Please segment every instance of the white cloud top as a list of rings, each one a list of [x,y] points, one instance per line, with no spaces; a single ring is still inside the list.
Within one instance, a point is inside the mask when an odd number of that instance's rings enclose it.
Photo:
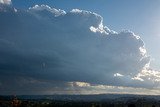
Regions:
[[[0,0],[0,3],[5,4],[11,4],[11,0]]]
[[[42,5],[38,6],[40,5],[35,5],[34,7],[30,7],[29,10],[30,12],[34,12],[45,11],[45,10],[50,12],[54,14],[55,16],[56,18],[56,16],[65,15],[66,13],[64,10],[52,8],[47,5]]]

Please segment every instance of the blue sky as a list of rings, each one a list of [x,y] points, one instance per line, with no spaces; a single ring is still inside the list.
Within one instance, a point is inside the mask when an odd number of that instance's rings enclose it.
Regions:
[[[159,90],[160,88],[160,69],[159,65],[160,61],[159,59],[160,47],[159,43],[160,37],[160,14],[159,16],[160,8],[160,0],[118,0],[80,0],[22,0],[12,0],[11,5],[9,0],[0,0],[0,18],[0,30],[0,78],[0,94],[10,94],[14,93],[21,94],[77,94],[81,93],[85,94],[106,93],[106,92],[113,93],[152,94],[160,94]],[[10,4],[8,5],[3,5],[3,3]]]
[[[114,30],[116,31],[120,31],[126,29],[128,29],[141,36],[141,37],[145,42],[148,53],[152,56],[154,61],[151,65],[152,66],[158,69],[160,68],[159,65],[160,61],[156,59],[160,59],[159,52],[160,54],[160,47],[159,43],[160,37],[160,29],[159,31],[160,26],[160,22],[159,20],[160,16],[159,11],[160,13],[160,0],[153,0],[155,1],[147,0],[97,0],[48,0],[13,0],[12,2],[14,7],[21,8],[27,8],[33,6],[37,4],[46,4],[52,7],[53,7],[65,10],[65,11],[69,11],[75,8],[92,11],[97,13],[101,15],[104,19],[104,24],[108,26],[109,28]]]

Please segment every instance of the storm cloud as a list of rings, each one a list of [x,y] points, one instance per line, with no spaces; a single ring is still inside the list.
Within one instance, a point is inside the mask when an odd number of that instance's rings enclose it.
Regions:
[[[6,9],[0,11],[0,79],[1,92],[8,89],[10,92],[14,92],[17,88],[23,90],[26,84],[28,88],[32,90],[36,89],[41,91],[46,90],[52,87],[67,87],[65,83],[76,82],[83,82],[91,84],[96,84],[116,86],[135,87],[152,87],[156,84],[151,84],[142,80],[138,74],[142,72],[148,66],[150,62],[150,58],[147,54],[143,40],[137,35],[130,31],[123,31],[118,33],[114,31],[103,25],[103,17],[95,13],[83,10],[75,9],[69,12],[65,12],[64,10],[52,8],[46,5],[36,6],[32,7],[27,10],[16,9],[10,6],[5,6],[1,4],[1,8],[2,7]],[[62,86],[57,85],[62,82]],[[7,84],[12,84],[8,87]],[[39,88],[44,86],[46,88]],[[35,88],[35,84],[38,86]],[[8,2],[6,1],[0,1],[3,2]]]

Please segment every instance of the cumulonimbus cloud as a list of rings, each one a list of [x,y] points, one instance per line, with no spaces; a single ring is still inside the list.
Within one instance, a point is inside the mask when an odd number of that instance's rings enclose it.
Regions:
[[[144,43],[141,38],[130,31],[123,31],[119,33],[116,32],[103,25],[103,18],[99,15],[95,13],[78,9],[74,9],[70,12],[66,12],[63,10],[52,8],[48,6],[44,5],[39,6],[37,5],[25,11],[20,10],[10,9],[6,12],[1,11],[0,18],[1,16],[0,25],[0,45],[0,77],[1,85],[8,83],[9,84],[13,82],[5,77],[9,77],[13,80],[17,81],[17,78],[33,78],[38,80],[51,81],[58,81],[69,82],[76,81],[85,82],[93,84],[98,84],[120,86],[147,87],[154,86],[153,84],[149,84],[142,80],[141,76],[136,77],[138,73],[145,69],[150,62],[150,58],[147,54]],[[9,87],[5,85],[4,87]]]

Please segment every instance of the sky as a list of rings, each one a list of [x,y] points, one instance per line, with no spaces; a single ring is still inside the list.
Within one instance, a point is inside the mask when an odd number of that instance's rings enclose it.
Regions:
[[[119,1],[115,0],[87,0],[83,1],[71,0],[66,1],[52,0],[0,0],[0,27],[0,74],[0,94],[94,94],[109,93],[150,94],[155,95],[160,94],[159,90],[160,86],[159,82],[160,80],[159,54],[160,46],[158,45],[160,38],[160,21],[158,20],[160,17],[159,13],[160,9],[159,4],[160,4],[160,0],[150,1],[152,0],[123,0]]]

